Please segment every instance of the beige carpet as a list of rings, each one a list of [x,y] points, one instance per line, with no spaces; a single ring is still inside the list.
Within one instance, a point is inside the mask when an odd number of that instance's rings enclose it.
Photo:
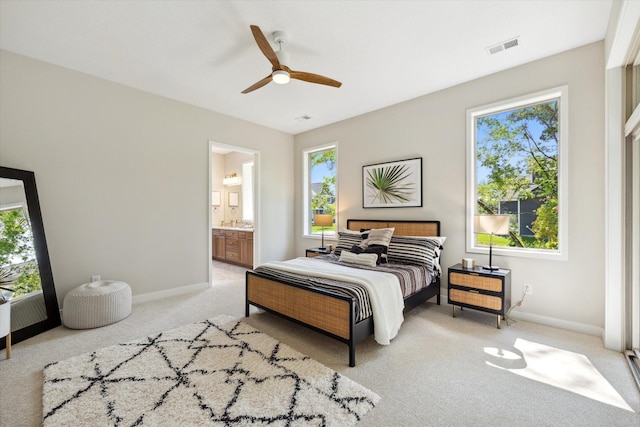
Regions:
[[[622,354],[604,349],[599,338],[520,321],[496,330],[494,317],[470,310],[459,311],[456,318],[451,318],[451,306],[426,303],[407,314],[399,335],[389,346],[380,346],[371,338],[357,345],[355,368],[348,368],[348,350],[346,345],[272,315],[255,311],[245,322],[371,390],[381,397],[380,402],[356,426],[639,426],[640,394]],[[224,314],[240,318],[244,312],[244,286],[242,281],[218,282],[212,289],[169,299],[134,305],[131,317],[112,325],[87,331],[75,331],[60,327],[14,346],[11,360],[4,360],[4,352],[0,352],[0,426],[36,426],[42,424],[42,369],[49,363]]]
[[[272,425],[277,426],[352,426],[379,401],[379,396],[369,390],[241,321],[223,315],[140,339],[108,347],[47,365],[44,370],[43,404],[44,426],[72,425],[93,427],[121,425],[226,426]]]

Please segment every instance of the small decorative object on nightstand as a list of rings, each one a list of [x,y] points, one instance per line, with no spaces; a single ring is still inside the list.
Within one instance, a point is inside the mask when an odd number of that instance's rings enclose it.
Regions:
[[[305,256],[308,257],[314,257],[322,255],[326,255],[332,252],[329,249],[325,248],[308,248],[310,249],[306,249],[306,253]]]
[[[461,264],[456,264],[448,269],[448,301],[453,307],[452,313],[455,318],[455,306],[465,307],[497,315],[497,328],[500,328],[501,322],[511,304],[511,282],[510,270],[503,269],[493,270],[488,270],[481,267],[469,268],[463,268]]]

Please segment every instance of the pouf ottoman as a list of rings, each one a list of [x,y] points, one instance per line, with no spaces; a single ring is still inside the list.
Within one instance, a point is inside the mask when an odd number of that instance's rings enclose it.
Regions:
[[[126,318],[131,312],[132,296],[130,287],[127,283],[119,281],[103,280],[84,284],[68,292],[64,298],[63,307],[63,322],[66,327],[73,329],[86,329],[99,327],[111,324]]]

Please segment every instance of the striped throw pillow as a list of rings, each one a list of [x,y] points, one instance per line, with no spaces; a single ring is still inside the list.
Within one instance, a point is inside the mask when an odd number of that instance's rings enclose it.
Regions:
[[[439,256],[442,248],[441,243],[444,239],[437,237],[431,238],[425,237],[392,236],[387,253],[389,262],[420,265],[426,266],[433,271],[440,271]]]
[[[361,245],[363,241],[362,233],[358,232],[348,231],[347,230],[338,232],[338,240],[335,247],[334,252],[335,255],[340,256],[342,251],[349,251],[353,245]]]
[[[383,228],[379,229],[371,229],[366,232],[367,236],[364,242],[366,246],[373,245],[388,246],[393,235],[395,228]]]

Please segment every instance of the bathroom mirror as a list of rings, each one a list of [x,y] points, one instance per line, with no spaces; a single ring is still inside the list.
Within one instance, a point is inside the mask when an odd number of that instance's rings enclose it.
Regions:
[[[47,246],[35,180],[34,172],[10,168],[0,166],[0,237],[4,244],[0,251],[0,276],[3,295],[11,301],[11,343],[17,343],[61,324],[60,315]],[[6,347],[6,338],[1,338],[0,348]]]

